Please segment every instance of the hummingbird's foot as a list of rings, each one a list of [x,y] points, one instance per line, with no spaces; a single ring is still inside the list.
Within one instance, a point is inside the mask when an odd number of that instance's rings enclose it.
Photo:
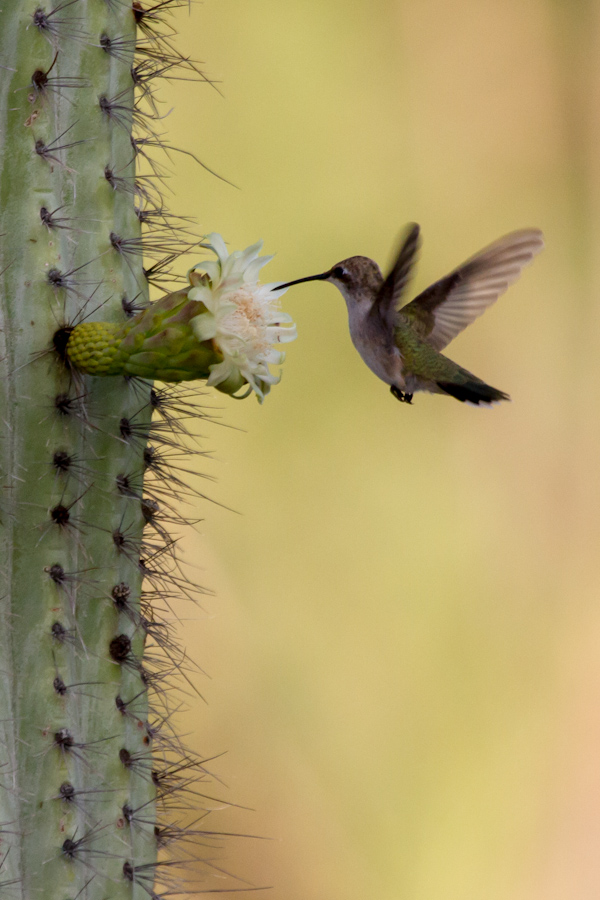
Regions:
[[[404,402],[410,405],[412,404],[413,394],[411,393],[405,393],[404,398]]]
[[[403,392],[394,385],[390,386],[390,391],[397,400],[401,402],[405,402],[405,396]]]

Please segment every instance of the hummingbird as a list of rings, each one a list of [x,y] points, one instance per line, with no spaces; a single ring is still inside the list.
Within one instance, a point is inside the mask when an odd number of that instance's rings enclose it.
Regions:
[[[542,231],[535,229],[523,229],[506,235],[485,248],[403,306],[406,290],[420,246],[420,226],[412,223],[407,229],[394,264],[385,280],[377,263],[368,257],[354,256],[337,263],[328,271],[278,285],[279,289],[310,281],[328,281],[338,288],[346,301],[351,339],[366,365],[387,385],[396,400],[410,404],[416,391],[447,394],[460,401],[479,405],[510,399],[507,394],[489,385],[441,353],[456,336],[495,302],[520,275],[521,271],[544,246]]]

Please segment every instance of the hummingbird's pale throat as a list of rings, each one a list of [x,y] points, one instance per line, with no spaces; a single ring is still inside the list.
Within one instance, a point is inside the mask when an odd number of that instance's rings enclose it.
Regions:
[[[405,292],[420,245],[420,228],[414,223],[408,228],[392,270],[385,279],[376,263],[368,257],[356,256],[342,261],[323,273],[294,280],[276,287],[281,289],[305,282],[320,280],[332,282],[344,296],[348,310],[351,339],[366,364],[382,380],[390,386],[391,393],[400,401],[411,403],[415,391],[449,394],[459,400],[479,405],[510,399],[507,394],[489,385],[439,352],[481,314],[518,278],[522,269],[544,248],[543,235],[538,229],[526,229],[508,234],[487,247],[432,285],[410,302],[402,306]]]

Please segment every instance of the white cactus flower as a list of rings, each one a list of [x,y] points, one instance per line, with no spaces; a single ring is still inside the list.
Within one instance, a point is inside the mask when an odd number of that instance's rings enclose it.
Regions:
[[[287,289],[277,290],[277,283],[259,284],[258,279],[259,271],[273,258],[269,256],[259,257],[262,240],[242,251],[228,252],[221,234],[212,233],[208,239],[208,246],[215,252],[217,259],[197,264],[188,274],[192,286],[188,292],[188,299],[202,302],[206,310],[193,318],[190,323],[199,341],[211,340],[224,359],[210,367],[210,375],[206,383],[232,395],[247,383],[249,392],[254,390],[260,403],[273,385],[279,382],[281,374],[275,375],[270,372],[269,365],[281,365],[286,353],[272,346],[293,341],[297,335],[296,327],[290,315],[281,311],[279,299]]]

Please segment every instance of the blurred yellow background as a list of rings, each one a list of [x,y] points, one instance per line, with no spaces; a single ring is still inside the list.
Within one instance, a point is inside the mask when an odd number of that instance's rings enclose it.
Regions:
[[[359,359],[350,342],[343,299],[330,285],[316,283],[292,289],[283,300],[301,335],[289,349],[282,380],[262,406],[215,395],[210,401],[228,427],[199,424],[213,459],[197,458],[197,470],[218,479],[208,494],[237,513],[203,503],[199,532],[184,541],[187,559],[203,561],[196,577],[215,593],[200,610],[186,611],[182,635],[190,654],[210,676],[197,678],[208,705],[192,700],[183,728],[206,756],[229,751],[212,764],[224,800],[244,806],[215,814],[205,825],[264,836],[269,840],[230,840],[223,862],[267,900],[596,900],[600,895],[600,680],[599,501],[600,165],[599,160],[600,8],[591,2],[492,0],[208,0],[176,16],[180,49],[203,61],[222,92],[181,81],[162,89],[169,141],[194,153],[241,189],[231,188],[180,156],[172,182],[174,211],[197,217],[201,231],[220,231],[234,250],[262,238],[275,259],[262,274],[265,280],[287,280],[322,271],[344,257],[361,253],[389,266],[404,223],[419,221],[425,239],[415,287],[421,289],[491,241],[512,229],[536,225],[546,232],[547,249],[500,302],[452,344],[447,354],[514,399],[488,410],[467,407],[448,397],[417,395],[412,408],[398,404]],[[215,875],[205,888],[227,886]]]

